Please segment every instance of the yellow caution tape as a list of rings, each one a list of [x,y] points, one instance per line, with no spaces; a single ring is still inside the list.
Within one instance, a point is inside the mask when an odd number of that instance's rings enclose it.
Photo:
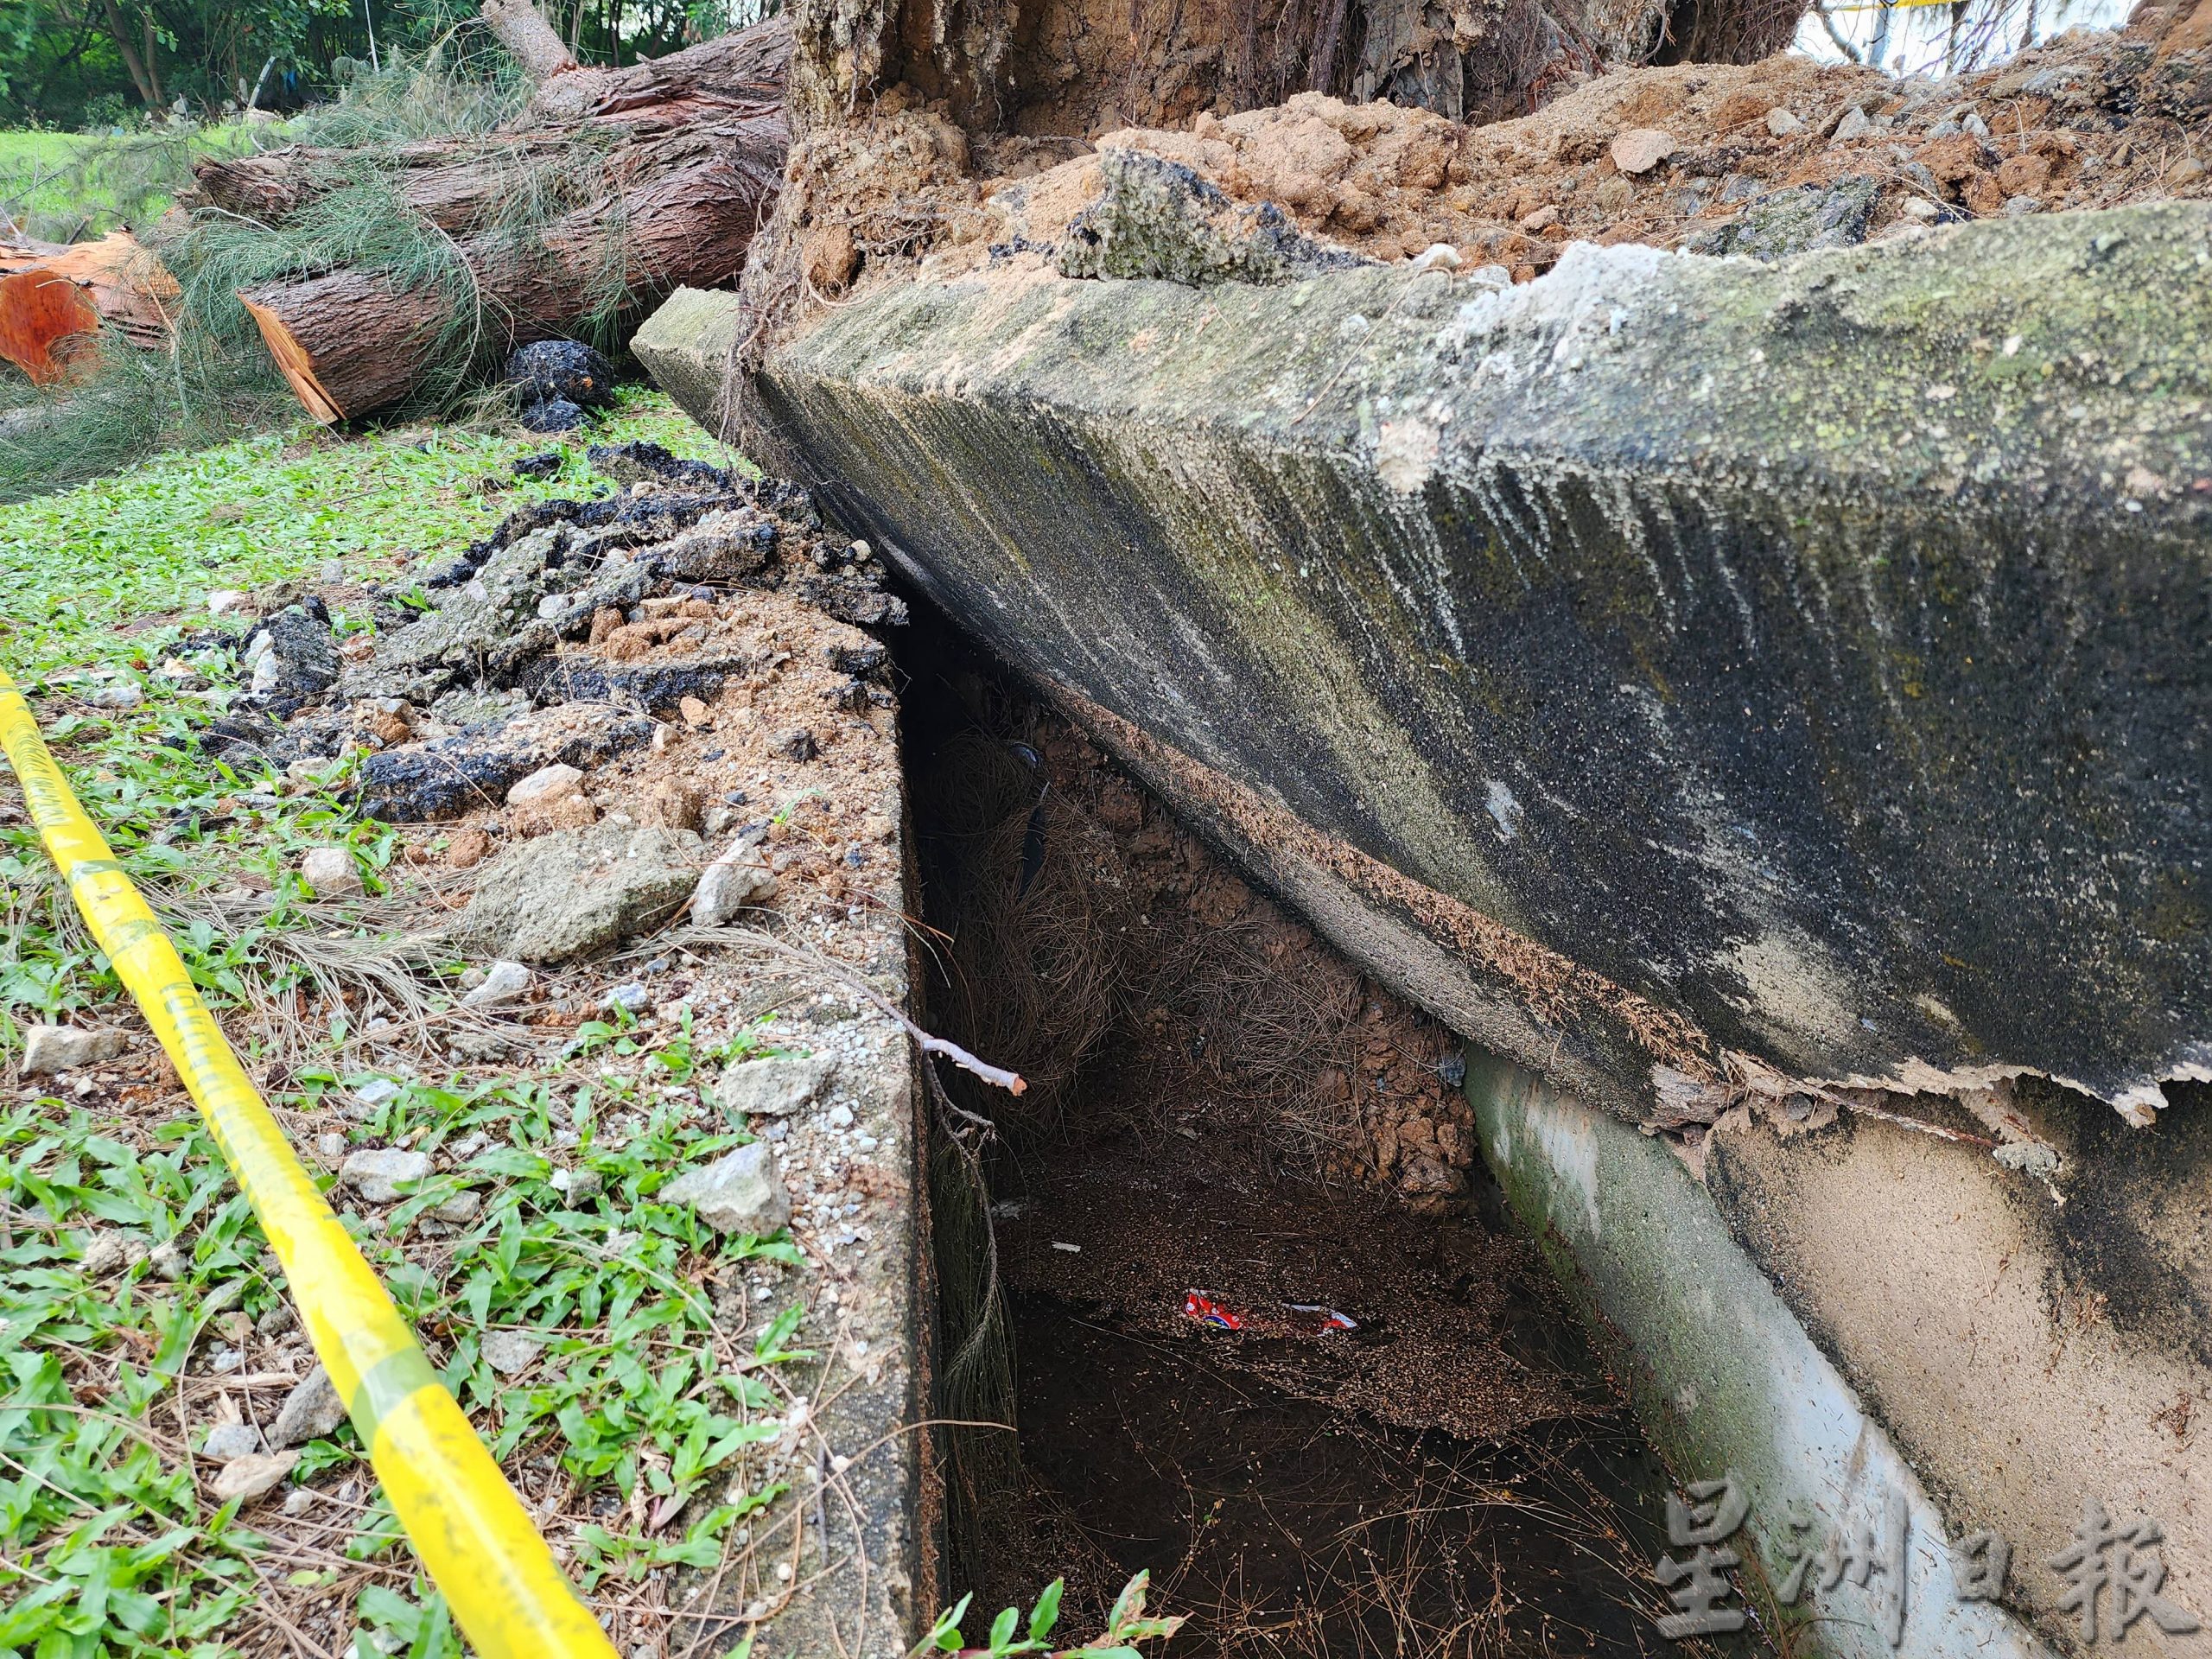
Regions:
[[[408,1538],[468,1640],[485,1659],[615,1659],[616,1651],[557,1567],[542,1537],[374,1274],[296,1157],[189,978],[175,947],[72,792],[14,681],[0,671],[0,745],[20,779],[30,813],[89,927],[168,1053],[260,1222],[316,1351],[342,1399]]]

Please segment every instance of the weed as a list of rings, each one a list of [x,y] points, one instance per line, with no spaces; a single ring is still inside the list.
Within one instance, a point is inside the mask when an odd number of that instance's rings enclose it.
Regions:
[[[1093,1659],[1140,1659],[1135,1643],[1172,1637],[1185,1620],[1179,1617],[1147,1617],[1143,1611],[1149,1584],[1149,1573],[1140,1572],[1122,1588],[1109,1613],[1105,1630],[1094,1640],[1074,1648],[1052,1649],[1048,1640],[1058,1621],[1064,1580],[1055,1579],[1040,1594],[1029,1613],[1025,1633],[1020,1609],[1010,1605],[1001,1611],[992,1624],[986,1647],[969,1647],[959,1626],[973,1598],[967,1595],[939,1618],[913,1652],[916,1656],[934,1651],[956,1655],[957,1659],[1010,1659],[1011,1656],[1044,1654],[1053,1659],[1078,1655],[1093,1656]]]
[[[212,1503],[193,1461],[201,1433],[229,1404],[261,1422],[309,1357],[285,1321],[282,1277],[211,1139],[169,1088],[79,1077],[75,1101],[12,1092],[0,1111],[0,1652],[119,1656],[294,1651],[292,1630],[326,1650],[457,1659],[461,1649],[442,1599],[420,1580],[349,1425],[305,1447],[291,1478],[318,1494],[307,1520]],[[291,1058],[291,1093],[270,1092],[287,1126],[446,1153],[448,1167],[388,1211],[345,1221],[527,1500],[557,1521],[555,1543],[588,1594],[623,1609],[671,1573],[725,1565],[748,1517],[783,1488],[749,1458],[784,1430],[783,1366],[807,1357],[798,1305],[749,1330],[717,1317],[715,1279],[744,1271],[766,1284],[797,1256],[787,1238],[721,1238],[654,1195],[684,1166],[741,1143],[705,1117],[689,1084],[708,1058],[684,1027],[652,1044],[615,1031],[584,1084],[527,1075],[461,1084],[413,1083],[358,1123],[335,1113],[346,1088],[330,1059],[359,1007]],[[226,1016],[250,1061],[279,1046],[275,1009],[349,952],[394,954],[389,901],[315,902],[293,874],[304,847],[346,844],[374,886],[397,845],[391,827],[353,819],[339,799],[342,766],[282,780],[207,760],[195,736],[225,700],[165,670],[183,632],[207,626],[207,590],[308,575],[334,557],[352,576],[403,568],[487,530],[498,510],[469,486],[544,440],[447,427],[289,445],[275,435],[152,462],[74,491],[0,509],[0,574],[12,596],[0,644],[86,806],[164,918],[202,992]],[[50,869],[10,783],[0,786],[0,869],[9,932],[0,952],[0,1056],[29,1018],[110,1010],[121,992]],[[601,435],[703,448],[662,399],[630,396]],[[525,1370],[503,1373],[482,1352],[486,1333],[529,1332],[541,1344]],[[512,486],[511,501],[579,488],[581,464]],[[245,874],[269,889],[249,915],[209,896]],[[141,693],[135,707],[96,707],[90,694],[124,680]],[[467,1188],[480,1199],[463,1224],[433,1213]],[[655,1602],[626,1629],[651,1637],[672,1617]],[[441,965],[426,956],[398,962],[397,983]]]

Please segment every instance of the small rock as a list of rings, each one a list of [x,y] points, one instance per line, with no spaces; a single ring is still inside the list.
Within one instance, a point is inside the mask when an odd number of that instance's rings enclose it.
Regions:
[[[486,1334],[479,1345],[484,1360],[503,1376],[517,1375],[528,1368],[534,1361],[544,1344],[542,1338],[526,1332],[510,1331],[497,1331]]]
[[[335,1131],[327,1131],[318,1135],[315,1141],[316,1150],[326,1160],[341,1159],[347,1150],[348,1141],[346,1134]]]
[[[1847,109],[1831,136],[1831,143],[1840,143],[1854,141],[1872,130],[1873,124],[1862,110],[1854,105]]]
[[[111,1027],[82,1028],[63,1025],[38,1024],[28,1028],[22,1069],[27,1075],[55,1073],[116,1059],[124,1052],[127,1039],[123,1032]]]
[[[2168,168],[2165,176],[2167,183],[2178,187],[2195,183],[2205,176],[2207,169],[2204,162],[2191,156],[2182,156]]]
[[[113,710],[126,710],[137,708],[143,701],[143,694],[135,681],[124,679],[110,683],[91,694],[87,701],[95,707]]]
[[[295,1329],[298,1324],[296,1313],[288,1302],[279,1302],[266,1312],[255,1325],[256,1332],[266,1339],[279,1337]]]
[[[854,1115],[849,1107],[840,1104],[832,1107],[826,1116],[831,1127],[841,1129],[849,1128],[854,1121]]]
[[[604,1177],[596,1171],[587,1169],[557,1168],[549,1176],[549,1183],[558,1192],[562,1193],[570,1206],[580,1205],[600,1195],[605,1189]]]
[[[316,1495],[311,1487],[296,1486],[285,1496],[282,1504],[282,1513],[287,1516],[296,1517],[305,1515],[313,1509],[317,1500]]]
[[[1609,151],[1616,167],[1624,175],[1637,175],[1653,169],[1674,153],[1676,143],[1669,133],[1656,128],[1630,128],[1615,136]]]
[[[716,1104],[728,1114],[780,1116],[794,1113],[817,1098],[836,1068],[836,1056],[823,1054],[802,1058],[775,1057],[750,1060],[726,1070],[715,1088]]]
[[[485,869],[458,929],[463,947],[535,964],[565,961],[658,924],[676,910],[696,886],[699,842],[690,833],[651,827],[631,829],[609,823],[590,830],[567,830],[509,846]]]
[[[820,752],[818,741],[809,728],[799,727],[786,729],[777,734],[771,743],[775,752],[795,761],[805,761],[817,758]]]
[[[251,604],[250,597],[245,591],[232,589],[212,590],[206,597],[205,608],[209,615],[219,617],[246,609]]]
[[[508,1005],[520,999],[529,990],[534,977],[527,965],[510,960],[495,960],[484,970],[481,981],[461,999],[464,1006],[476,1007],[495,1007]]]
[[[707,705],[696,696],[684,696],[679,702],[679,712],[687,725],[696,728],[706,726],[710,722],[711,714]]]
[[[696,831],[701,826],[704,804],[704,788],[694,779],[666,777],[655,780],[637,805],[635,815],[639,823],[671,829]]]
[[[2044,206],[2042,200],[2033,195],[2020,194],[2010,197],[2005,200],[2004,211],[2006,217],[2022,217],[2042,212]]]
[[[289,1394],[268,1433],[270,1444],[277,1449],[289,1448],[333,1434],[346,1419],[347,1411],[325,1368],[319,1363]]]
[[[1764,124],[1770,135],[1778,138],[1786,138],[1800,135],[1806,130],[1806,123],[1785,107],[1777,106],[1767,112]]]
[[[153,1275],[167,1282],[177,1282],[184,1278],[189,1264],[188,1256],[177,1241],[171,1239],[153,1246],[148,1258],[149,1269]]]
[[[1464,261],[1456,248],[1446,243],[1436,243],[1431,245],[1411,261],[1412,267],[1418,272],[1433,270],[1457,270]]]
[[[378,1077],[370,1079],[355,1091],[355,1099],[360,1107],[372,1113],[397,1097],[402,1091],[399,1083],[389,1078]]]
[[[473,1189],[464,1189],[435,1207],[432,1213],[438,1219],[454,1225],[465,1224],[473,1220],[481,1210],[483,1200],[481,1193]]]
[[[351,849],[337,847],[311,849],[300,861],[300,874],[318,899],[334,899],[347,897],[363,893],[364,882]]]
[[[219,1503],[240,1499],[247,1502],[270,1491],[283,1481],[299,1461],[299,1452],[290,1451],[241,1457],[226,1464],[212,1482],[213,1492]]]
[[[553,764],[537,769],[511,785],[505,798],[508,806],[518,807],[552,801],[578,791],[584,774],[576,767],[563,764]]]
[[[757,1142],[735,1150],[709,1166],[688,1171],[660,1190],[658,1197],[661,1202],[691,1205],[709,1225],[721,1232],[764,1236],[786,1225],[791,1215],[790,1198],[771,1148]]]
[[[346,1158],[340,1171],[341,1182],[356,1189],[365,1202],[378,1205],[394,1203],[403,1196],[402,1186],[416,1185],[429,1175],[432,1162],[426,1153],[395,1148],[359,1150]]]
[[[126,1248],[124,1239],[117,1232],[103,1230],[94,1233],[87,1242],[79,1262],[79,1270],[91,1278],[102,1277],[123,1267],[126,1260]]]
[[[772,898],[777,891],[777,880],[770,871],[750,857],[741,859],[728,855],[708,866],[693,893],[690,919],[698,926],[716,927],[727,925],[745,907]]]
[[[261,1450],[262,1438],[258,1431],[249,1423],[219,1424],[210,1430],[201,1447],[201,1455],[213,1460],[226,1463],[257,1453]]]
[[[601,1007],[609,1011],[620,1011],[635,1014],[643,1011],[651,1002],[651,993],[642,982],[632,981],[612,988],[603,997]]]
[[[1548,203],[1535,209],[1518,221],[1516,228],[1524,233],[1537,234],[1558,224],[1561,216],[1556,205]]]

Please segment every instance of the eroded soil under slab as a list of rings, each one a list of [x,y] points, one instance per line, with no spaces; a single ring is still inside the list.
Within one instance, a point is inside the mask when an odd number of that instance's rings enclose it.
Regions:
[[[1678,1650],[1656,1637],[1666,1478],[1534,1250],[1504,1229],[1493,1187],[1459,1141],[1457,1039],[1358,974],[1219,861],[1078,734],[950,645],[941,620],[923,613],[904,650],[912,781],[935,970],[930,1012],[941,1028],[1022,1065],[1033,1095],[997,1104],[998,1137],[982,1153],[1005,1332],[985,1335],[1009,1370],[1013,1434],[953,1442],[953,1589],[995,1610],[1067,1577],[1067,1630],[1089,1631],[1133,1572],[1151,1570],[1156,1609],[1192,1618],[1173,1647],[1197,1655],[1630,1655]],[[941,1276],[957,1284],[975,1268],[973,1234],[953,1224],[959,1192],[938,1197]],[[973,1359],[966,1329],[946,1329],[945,1351]],[[1235,1329],[1194,1316],[1222,1309]]]

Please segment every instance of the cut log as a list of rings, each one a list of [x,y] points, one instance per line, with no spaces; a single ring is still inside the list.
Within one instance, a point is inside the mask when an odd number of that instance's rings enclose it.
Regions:
[[[531,340],[574,334],[620,280],[620,309],[638,316],[677,287],[731,285],[779,189],[788,143],[781,99],[791,33],[782,17],[626,70],[563,67],[535,35],[546,26],[524,0],[506,0],[493,27],[524,66],[546,74],[537,98],[514,128],[490,136],[416,142],[373,161],[405,204],[452,239],[474,286],[471,317],[480,346],[501,352]],[[278,366],[311,414],[325,423],[368,413],[416,390],[451,331],[453,296],[439,287],[404,292],[374,272],[335,270],[267,283],[240,294]],[[360,177],[365,161],[344,151],[296,149],[199,165],[188,206],[211,207],[276,227],[293,219],[324,194]],[[524,176],[534,171],[556,188],[593,192],[534,238],[499,225]]]
[[[536,248],[496,231],[461,238],[457,249],[475,282],[474,315],[462,320],[485,331],[480,342],[503,353],[512,346],[572,334],[619,274],[627,297],[623,310],[638,315],[679,286],[721,287],[734,283],[754,232],[772,203],[780,168],[780,144],[772,158],[720,153],[709,143],[689,163],[648,177],[616,198],[579,210],[554,225]],[[326,423],[361,415],[398,400],[419,386],[455,314],[450,296],[443,289],[397,289],[377,273],[340,270],[259,285],[240,294],[279,368],[313,417]]]
[[[126,232],[117,232],[95,242],[67,245],[27,242],[0,244],[0,356],[23,371],[38,385],[66,382],[88,360],[87,348],[103,325],[113,327],[138,345],[155,345],[167,339],[169,325],[168,304],[176,297],[179,287],[155,257]]]

